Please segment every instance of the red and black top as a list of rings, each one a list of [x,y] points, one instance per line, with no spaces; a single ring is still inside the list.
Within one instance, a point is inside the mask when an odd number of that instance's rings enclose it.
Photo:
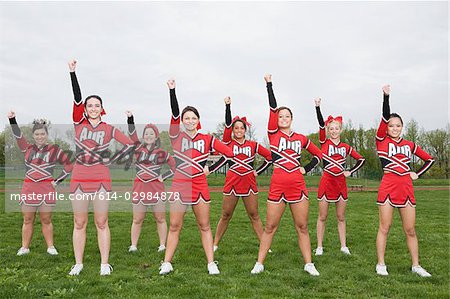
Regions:
[[[119,130],[112,126],[101,121],[95,126],[91,123],[86,114],[84,113],[85,109],[81,94],[80,86],[79,86],[75,72],[70,72],[73,92],[74,96],[73,111],[73,121],[75,129],[76,159],[76,163],[87,167],[104,164],[103,159],[108,157],[109,161],[105,164],[108,165],[130,153],[134,147],[134,142]],[[124,145],[122,149],[109,158],[109,147],[113,139]]]
[[[190,136],[185,132],[180,130],[180,126],[181,118],[177,99],[175,89],[170,89],[170,96],[172,115],[169,131],[169,135],[174,153],[174,157],[176,162],[176,171],[174,177],[174,181],[178,179],[189,179],[194,180],[198,178],[206,181],[206,177],[204,173],[204,170],[209,154],[214,150],[224,155],[228,158],[232,158],[234,153],[224,144],[211,135],[197,132],[194,136]]]
[[[353,158],[357,161],[353,168],[349,169],[350,173],[356,172],[364,164],[365,160],[360,154],[349,145],[340,141],[337,145],[330,139],[326,137],[325,123],[321,112],[320,107],[316,106],[316,111],[317,117],[319,124],[319,140],[321,147],[322,153],[323,167],[324,171],[334,176],[342,175],[345,170],[345,165],[347,156],[351,156]]]
[[[14,117],[9,119],[13,134],[21,151],[24,155],[25,161],[25,182],[32,182],[36,183],[41,182],[51,182],[53,181],[57,184],[61,183],[64,179],[68,177],[73,168],[73,164],[71,163],[70,159],[58,145],[54,144],[47,144],[42,147],[39,147],[35,144],[28,143],[21,131]],[[53,173],[57,162],[65,167],[64,168],[59,176],[55,179],[53,179]]]
[[[141,181],[145,183],[158,180],[160,174],[163,180],[167,179],[173,176],[176,166],[174,158],[166,151],[160,148],[156,148],[152,144],[150,148],[144,143],[140,142],[136,132],[133,116],[127,118],[128,128],[128,133],[131,139],[135,142],[136,148],[134,153],[136,160],[136,177]],[[166,162],[170,168],[167,172],[161,175],[161,171],[162,167]],[[144,130],[148,127],[154,129],[156,135],[160,135],[155,125],[147,125]]]
[[[376,141],[377,151],[384,171],[393,173],[402,176],[408,175],[411,171],[410,164],[413,154],[426,162],[423,165],[417,172],[420,178],[432,165],[435,161],[432,156],[427,153],[414,143],[400,137],[396,140],[387,135],[388,122],[390,117],[389,95],[384,94],[383,101],[383,112],[381,121],[376,134]]]
[[[241,143],[232,138],[232,121],[230,104],[226,104],[225,122],[225,126],[222,140],[233,152],[234,157],[228,161],[230,171],[240,176],[244,176],[254,171],[254,162],[256,154],[262,155],[265,159],[263,163],[255,170],[258,175],[264,171],[271,163],[271,152],[257,142],[246,139]],[[226,159],[222,157],[222,158],[209,168],[212,173],[213,172],[225,164]]]
[[[301,134],[293,132],[292,131],[288,134],[278,129],[278,111],[277,104],[272,87],[272,82],[267,82],[267,90],[269,98],[270,112],[268,127],[268,136],[270,144],[272,156],[272,163],[283,170],[287,173],[291,173],[299,170],[301,166],[301,151],[303,148],[312,154],[313,158],[304,168],[307,173],[320,162],[322,153],[307,137]]]

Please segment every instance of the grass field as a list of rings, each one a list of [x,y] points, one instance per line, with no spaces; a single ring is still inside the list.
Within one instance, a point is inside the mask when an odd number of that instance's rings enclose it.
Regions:
[[[378,277],[374,271],[376,260],[375,240],[378,222],[375,192],[350,192],[350,201],[347,212],[347,225],[348,245],[352,252],[352,257],[343,256],[340,252],[333,206],[331,210],[324,243],[325,253],[322,257],[313,259],[322,276],[313,278],[303,271],[303,263],[297,244],[297,239],[290,213],[286,211],[272,245],[273,253],[269,255],[265,263],[266,271],[257,277],[249,274],[257,258],[258,243],[245,212],[243,205],[239,204],[226,234],[215,257],[219,262],[221,275],[212,277],[207,274],[206,263],[194,217],[191,211],[187,214],[178,249],[173,262],[176,272],[164,277],[158,276],[158,266],[164,255],[155,252],[158,244],[155,224],[149,214],[144,225],[139,246],[140,251],[135,254],[128,254],[131,214],[124,212],[110,213],[112,244],[110,262],[115,269],[110,277],[102,277],[98,274],[100,260],[92,214],[88,228],[88,237],[85,255],[85,268],[79,277],[66,276],[74,261],[71,239],[73,225],[71,213],[54,213],[55,244],[61,255],[53,257],[45,253],[46,247],[37,221],[30,255],[17,258],[15,254],[20,245],[22,217],[19,213],[4,213],[4,194],[0,198],[0,260],[0,298],[42,297],[46,296],[73,297],[183,298],[187,297],[202,298],[279,298],[312,297],[334,298],[353,297],[422,298],[449,298],[449,190],[435,191],[416,191],[417,202],[417,225],[422,265],[434,275],[430,278],[424,279],[410,273],[410,259],[397,213],[388,242],[386,261],[390,275],[386,277]],[[211,224],[214,231],[220,214],[221,193],[212,193]],[[316,246],[315,225],[317,214],[317,200],[311,200],[309,224],[312,247]],[[264,222],[266,193],[260,193],[260,212]],[[312,191],[309,196],[314,199],[316,194]]]

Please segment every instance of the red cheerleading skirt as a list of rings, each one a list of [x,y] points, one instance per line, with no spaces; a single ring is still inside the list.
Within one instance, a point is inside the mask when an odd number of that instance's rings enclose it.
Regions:
[[[280,168],[274,168],[273,174],[271,179],[269,191],[268,201],[278,203],[283,200],[288,203],[295,203],[300,202],[305,199],[308,200],[308,193],[305,182],[303,176],[299,170],[289,173],[284,170]]]
[[[156,179],[152,181],[148,182],[144,182],[137,177],[136,177],[134,181],[132,192],[132,203],[135,204],[141,203],[145,205],[154,205],[161,201],[164,201],[165,195],[166,197],[164,183]]]
[[[110,172],[109,167],[104,165],[100,164],[92,166],[86,166],[81,164],[75,163],[72,173],[70,185],[70,192],[74,194],[78,188],[84,193],[92,193],[97,192],[103,189],[110,193],[111,189],[112,189],[111,184]]]
[[[44,202],[46,205],[53,206],[56,204],[56,197],[55,190],[52,184],[53,179],[36,182],[32,181],[28,179],[25,179],[22,187],[20,205],[37,206],[41,206]]]
[[[169,202],[179,201],[183,204],[189,205],[193,205],[198,204],[200,200],[209,203],[210,201],[210,194],[208,189],[208,185],[206,177],[204,174],[194,178],[190,178],[180,174],[176,174],[172,182],[171,192],[173,192],[172,196],[169,197]]]
[[[258,191],[255,174],[252,172],[243,176],[241,176],[232,171],[228,171],[226,177],[223,193],[225,195],[230,195],[241,196],[245,197],[251,195],[249,193],[258,194]]]
[[[347,189],[346,178],[343,173],[338,176],[335,176],[327,172],[324,172],[320,181],[318,191],[318,200],[324,200],[328,202],[337,202],[342,199],[344,201],[348,201],[348,194]]]
[[[414,191],[413,187],[412,180],[409,174],[402,176],[392,173],[385,173],[381,181],[379,189],[378,194],[377,204],[382,205],[389,203],[391,206],[400,208],[409,205],[415,207],[416,204],[414,196]]]

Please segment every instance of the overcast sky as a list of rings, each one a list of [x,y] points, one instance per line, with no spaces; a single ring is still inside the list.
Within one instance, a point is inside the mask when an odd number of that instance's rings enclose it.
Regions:
[[[155,3],[133,2],[93,3],[9,3],[1,2],[0,7],[0,116],[2,129],[7,122],[6,114],[9,109],[15,109],[19,123],[30,123],[34,117],[46,117],[56,124],[71,124],[72,94],[67,63],[72,57],[78,60],[77,72],[83,95],[96,94],[102,96],[107,114],[103,119],[112,124],[125,122],[125,109],[133,110],[137,123],[149,122],[164,124],[169,121],[170,111],[168,91],[165,82],[172,77],[176,79],[180,108],[191,104],[199,109],[204,132],[215,130],[217,124],[224,121],[224,97],[228,95],[233,99],[232,114],[246,115],[255,128],[259,141],[264,137],[268,116],[268,103],[263,75],[268,72],[273,74],[274,89],[279,104],[291,107],[294,114],[294,129],[305,134],[317,131],[313,98],[321,96],[323,115],[340,114],[357,126],[373,127],[381,117],[382,85],[389,82],[392,86],[391,110],[399,113],[407,121],[414,118],[426,129],[444,128],[448,121],[448,2],[351,2],[313,3],[305,2],[191,3],[185,2]]]

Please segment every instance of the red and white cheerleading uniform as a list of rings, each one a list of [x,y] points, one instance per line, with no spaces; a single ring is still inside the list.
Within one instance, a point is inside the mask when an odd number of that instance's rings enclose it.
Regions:
[[[423,165],[417,172],[420,178],[432,165],[434,161],[433,157],[420,148],[419,146],[412,142],[401,138],[395,140],[387,135],[388,121],[390,117],[389,96],[385,94],[383,104],[383,116],[376,134],[376,141],[377,151],[385,174],[382,179],[379,189],[377,202],[380,206],[388,203],[395,207],[404,207],[408,205],[415,207],[416,203],[415,201],[412,180],[410,176],[410,164],[413,154],[425,161]]]
[[[348,144],[340,142],[336,145],[333,141],[326,137],[326,131],[325,127],[327,123],[334,119],[332,117],[325,123],[321,114],[320,107],[316,107],[316,110],[319,123],[319,141],[321,145],[323,166],[323,174],[319,184],[318,193],[318,200],[324,200],[328,202],[337,202],[342,199],[344,201],[348,201],[348,196],[346,178],[344,174],[347,155],[353,157],[357,162],[352,169],[348,170],[352,173],[356,172],[364,164],[365,160],[361,155]],[[342,122],[342,118],[337,118],[338,121]]]
[[[79,190],[85,193],[93,193],[103,189],[108,192],[111,191],[111,181],[109,167],[110,164],[131,152],[134,147],[133,141],[119,130],[112,126],[101,121],[95,126],[90,122],[87,116],[84,112],[85,108],[82,101],[81,92],[75,72],[70,73],[74,95],[73,114],[73,121],[75,129],[76,161],[71,179],[70,192],[73,193]],[[109,147],[114,139],[125,146],[112,157],[109,157]],[[103,162],[106,157],[108,162]]]
[[[28,143],[17,124],[15,118],[11,118],[10,122],[14,136],[21,151],[24,155],[25,161],[25,177],[22,188],[21,194],[26,195],[24,200],[19,203],[31,206],[39,206],[44,203],[53,207],[56,203],[55,189],[52,184],[52,182],[59,184],[68,176],[72,170],[73,166],[69,158],[59,146],[55,144],[47,144],[40,148],[35,144]],[[65,167],[59,176],[53,180],[53,173],[57,162]],[[38,193],[42,198],[38,199]]]
[[[136,147],[134,154],[136,159],[136,175],[133,186],[132,193],[132,203],[135,204],[141,203],[145,205],[153,205],[157,204],[165,191],[165,187],[163,182],[159,181],[160,175],[163,181],[164,180],[173,176],[175,169],[175,160],[169,153],[159,148],[150,148],[144,143],[140,142],[136,132],[133,117],[134,116],[128,117],[128,134],[135,143]],[[153,129],[157,138],[159,138],[159,130],[154,124],[145,125],[144,132],[148,128]],[[164,164],[168,164],[170,168],[166,173],[161,174],[161,169]]]
[[[265,158],[264,163],[255,171],[258,175],[264,171],[271,163],[271,152],[267,149],[255,141],[245,140],[241,143],[233,139],[232,138],[232,124],[235,122],[231,120],[231,113],[230,104],[226,104],[226,122],[222,140],[233,152],[234,157],[228,161],[229,166],[229,170],[227,171],[225,183],[223,191],[223,195],[248,196],[251,194],[249,193],[257,194],[258,192],[257,184],[253,166],[256,154],[257,153]],[[210,167],[210,171],[216,171],[220,166],[225,158],[221,158],[217,163]],[[239,119],[246,122],[245,118]],[[247,122],[247,128],[249,125]]]
[[[176,170],[173,178],[171,191],[178,194],[171,197],[170,201],[180,200],[184,204],[197,204],[201,199],[205,202],[210,202],[210,196],[206,177],[204,170],[210,152],[216,151],[224,155],[230,159],[233,155],[232,151],[224,144],[211,135],[207,134],[197,133],[191,137],[185,132],[180,132],[180,114],[175,92],[175,89],[170,89],[170,94],[172,114],[169,133],[176,163]]]
[[[308,198],[308,194],[303,175],[300,171],[301,164],[300,163],[302,149],[305,149],[312,154],[313,158],[304,168],[307,173],[320,162],[321,156],[321,151],[304,135],[293,132],[287,134],[278,129],[278,112],[276,100],[272,88],[272,82],[267,82],[267,89],[269,97],[270,113],[268,128],[268,135],[271,148],[272,158],[272,162],[274,165],[274,169],[270,185],[268,201],[277,203],[283,200],[288,203],[296,203]]]

